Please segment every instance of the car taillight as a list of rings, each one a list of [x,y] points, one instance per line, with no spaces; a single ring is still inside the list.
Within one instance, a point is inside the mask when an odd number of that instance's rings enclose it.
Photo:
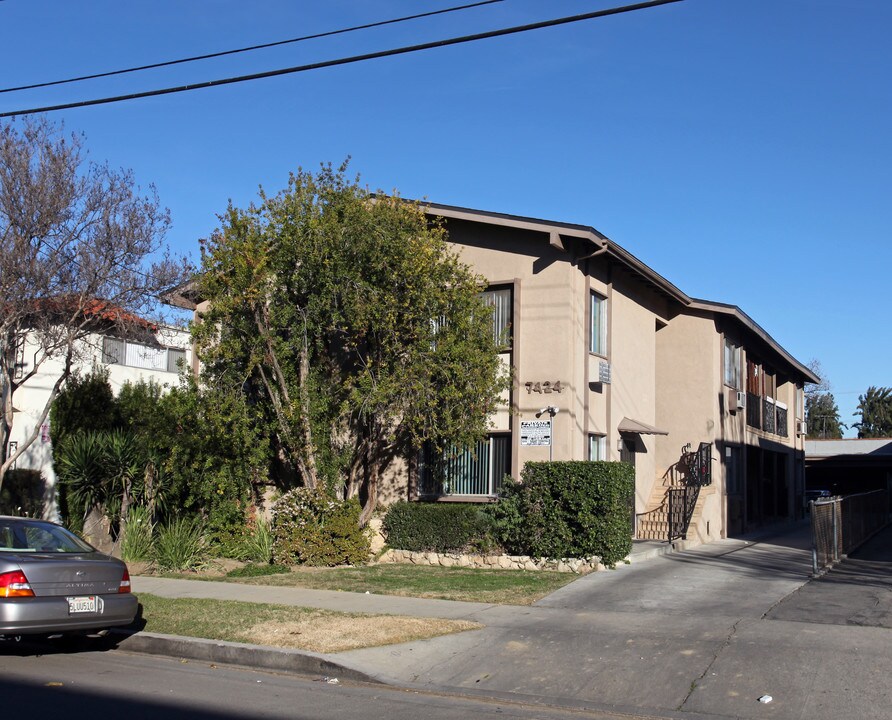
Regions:
[[[0,573],[0,597],[10,598],[19,597],[33,597],[34,594],[26,577],[22,571],[18,570],[4,573]]]
[[[129,573],[125,567],[122,579],[121,579],[119,586],[118,593],[131,593],[131,583]]]

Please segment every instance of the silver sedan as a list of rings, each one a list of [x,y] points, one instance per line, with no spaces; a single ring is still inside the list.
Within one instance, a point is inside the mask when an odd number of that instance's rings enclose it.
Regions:
[[[137,612],[138,600],[131,592],[129,573],[124,562],[100,552],[64,528],[54,523],[34,519],[0,516],[0,637],[31,635],[51,636],[72,633],[102,633],[113,627],[131,624]]]

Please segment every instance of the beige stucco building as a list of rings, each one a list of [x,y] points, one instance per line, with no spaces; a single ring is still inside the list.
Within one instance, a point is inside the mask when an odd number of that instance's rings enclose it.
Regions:
[[[634,464],[636,476],[634,504],[635,532],[639,538],[665,539],[680,536],[703,541],[795,519],[802,515],[804,418],[803,384],[818,379],[737,307],[694,299],[594,228],[435,204],[424,204],[427,213],[444,221],[450,243],[463,260],[486,281],[485,299],[493,309],[494,332],[501,338],[503,362],[510,367],[514,384],[491,419],[491,434],[476,447],[436,456],[425,451],[404,464],[394,464],[379,493],[384,505],[399,499],[478,502],[494,500],[506,474],[518,479],[528,461],[591,460],[624,461]],[[205,306],[189,287],[170,301],[201,313]]]
[[[667,539],[671,493],[676,527],[683,517],[688,538],[705,541],[800,517],[803,488],[803,383],[818,379],[737,307],[694,299],[593,228],[432,204],[426,210],[444,220],[454,249],[488,283],[487,298],[504,341],[503,358],[513,369],[513,387],[503,411],[494,416],[491,437],[471,453],[456,452],[451,458],[424,457],[409,485],[411,496],[443,500],[477,500],[495,496],[505,473],[518,477],[526,461],[599,459],[632,461],[636,470],[635,516],[637,536]]]

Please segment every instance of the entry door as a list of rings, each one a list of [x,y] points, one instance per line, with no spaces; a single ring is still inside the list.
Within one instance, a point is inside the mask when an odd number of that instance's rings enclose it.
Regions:
[[[634,438],[623,437],[620,455],[620,459],[622,462],[626,462],[630,464],[634,467],[635,466],[636,444]]]

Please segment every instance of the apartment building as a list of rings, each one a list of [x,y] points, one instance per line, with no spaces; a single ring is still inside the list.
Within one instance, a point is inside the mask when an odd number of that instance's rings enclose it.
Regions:
[[[525,462],[549,460],[620,460],[632,463],[636,469],[635,518],[638,537],[664,539],[679,537],[704,541],[799,518],[803,491],[804,383],[818,379],[739,308],[691,297],[594,228],[429,203],[425,210],[445,222],[451,243],[464,261],[487,280],[486,299],[493,308],[495,329],[506,338],[502,358],[513,370],[513,388],[493,420],[491,435],[476,448],[435,457],[424,453],[408,483],[411,497],[444,501],[479,500],[495,497],[506,473],[517,478]]]

